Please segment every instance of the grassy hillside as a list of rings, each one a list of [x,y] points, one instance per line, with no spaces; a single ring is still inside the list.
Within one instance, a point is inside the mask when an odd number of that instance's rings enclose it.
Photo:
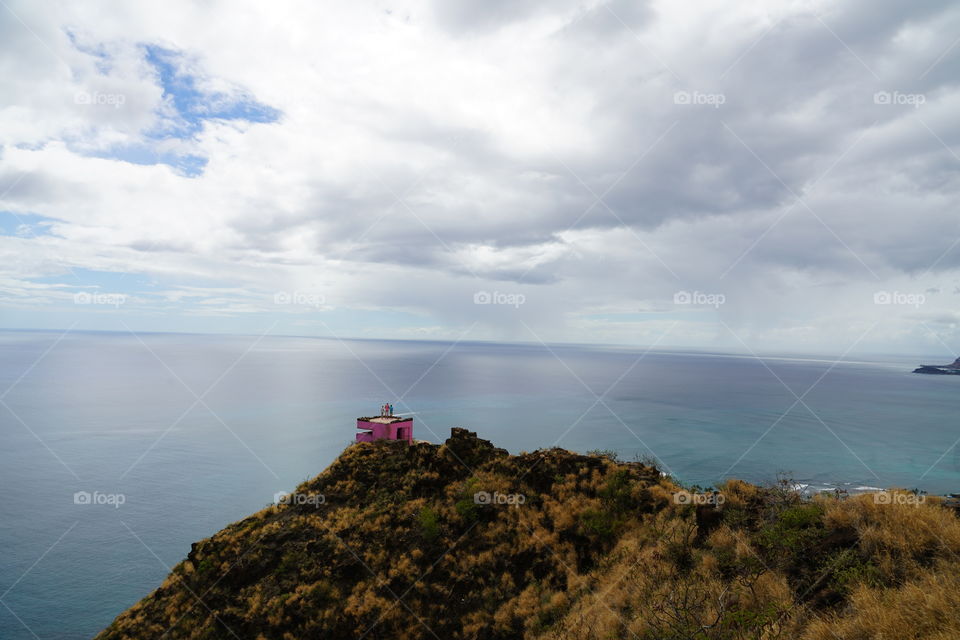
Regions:
[[[157,638],[367,638],[718,639],[773,638],[814,640],[882,638],[956,640],[960,635],[960,522],[938,499],[891,492],[887,504],[868,494],[843,500],[830,497],[802,500],[784,485],[763,488],[733,480],[707,494],[687,493],[653,467],[553,449],[513,456],[461,429],[442,446],[384,441],[349,446],[325,472],[298,487],[288,504],[271,506],[198,543],[158,589],[115,620],[98,638],[105,640]]]

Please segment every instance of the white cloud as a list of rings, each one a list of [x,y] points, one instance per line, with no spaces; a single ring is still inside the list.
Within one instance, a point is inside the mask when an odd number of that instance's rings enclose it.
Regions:
[[[190,328],[190,313],[223,314],[225,331],[235,315],[291,315],[291,322],[310,322],[301,309],[278,309],[269,302],[276,291],[322,291],[327,303],[312,328],[323,334],[327,319],[345,334],[358,322],[367,333],[395,311],[407,319],[383,321],[382,335],[457,335],[477,320],[474,338],[531,339],[523,326],[535,327],[544,339],[649,343],[662,327],[678,321],[670,344],[738,346],[719,320],[742,331],[757,348],[845,349],[873,322],[880,322],[865,344],[889,350],[930,347],[929,325],[949,344],[958,337],[956,324],[925,322],[907,309],[877,309],[873,291],[943,289],[923,307],[932,319],[951,312],[960,254],[956,213],[960,140],[956,73],[960,50],[950,50],[960,11],[944,2],[909,8],[896,4],[786,2],[771,4],[699,3],[695,9],[674,3],[530,2],[477,5],[436,1],[398,4],[72,3],[12,3],[0,22],[0,211],[13,212],[11,232],[0,237],[0,292],[19,309],[57,306],[64,287],[109,285],[109,274],[125,273],[132,303],[123,311],[176,317],[173,327]],[[198,91],[233,104],[260,104],[278,111],[276,122],[194,116],[195,132],[171,135],[184,117],[148,56],[150,46],[173,52],[171,63]],[[680,289],[725,292],[728,304],[693,318],[670,303]],[[478,290],[523,292],[529,300],[520,309],[476,308],[471,297]],[[23,236],[27,214],[51,219],[49,235]],[[924,97],[920,106],[877,103],[877,92]]]

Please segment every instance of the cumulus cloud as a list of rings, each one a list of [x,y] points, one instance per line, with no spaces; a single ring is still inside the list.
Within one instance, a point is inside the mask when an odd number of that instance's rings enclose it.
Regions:
[[[0,300],[11,312],[4,326],[71,324],[71,291],[122,289],[132,301],[121,310],[130,326],[209,329],[191,318],[218,315],[218,330],[251,330],[259,323],[351,335],[356,325],[381,336],[459,336],[470,327],[471,338],[653,343],[669,329],[668,345],[842,352],[852,344],[888,351],[960,349],[953,313],[960,261],[958,84],[960,9],[949,2],[867,2],[683,3],[588,0],[473,3],[427,0],[346,5],[202,3],[11,2],[0,16]],[[723,294],[723,305],[677,304],[677,292]],[[323,305],[275,304],[277,292],[323,296]],[[475,304],[478,291],[524,297],[523,304]],[[85,322],[111,322],[86,307]]]

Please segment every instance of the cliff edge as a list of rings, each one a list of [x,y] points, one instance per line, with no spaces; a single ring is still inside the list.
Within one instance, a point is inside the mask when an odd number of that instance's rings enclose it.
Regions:
[[[236,638],[292,640],[304,638],[640,638],[645,640],[678,638],[960,638],[960,523],[937,499],[897,491],[842,499],[825,496],[806,501],[782,484],[762,488],[732,479],[715,490],[683,489],[651,465],[620,462],[609,454],[580,455],[557,448],[512,456],[466,430],[456,429],[443,445],[382,441],[350,445],[329,468],[282,500],[196,544],[159,588],[122,614],[97,637],[101,640],[161,638]]]

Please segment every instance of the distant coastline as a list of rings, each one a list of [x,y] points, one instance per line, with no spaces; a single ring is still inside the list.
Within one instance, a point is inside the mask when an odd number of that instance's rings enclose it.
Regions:
[[[960,356],[953,363],[946,365],[921,365],[912,372],[917,373],[937,375],[960,375]]]

